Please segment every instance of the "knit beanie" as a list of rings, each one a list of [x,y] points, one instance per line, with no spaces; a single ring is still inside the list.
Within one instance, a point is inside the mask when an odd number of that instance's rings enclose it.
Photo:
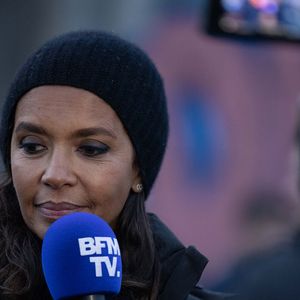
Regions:
[[[140,170],[145,196],[147,197],[156,178],[160,168],[165,151],[168,134],[168,115],[163,82],[155,66],[148,56],[139,48],[131,43],[111,34],[99,31],[78,31],[61,35],[45,43],[42,47],[32,54],[18,72],[10,88],[3,107],[0,134],[0,147],[3,160],[8,172],[10,172],[10,143],[14,122],[15,111],[18,102],[25,93],[36,87],[46,85],[59,85],[70,86],[86,90],[93,93],[105,101],[117,114],[127,132],[135,150],[137,162]]]

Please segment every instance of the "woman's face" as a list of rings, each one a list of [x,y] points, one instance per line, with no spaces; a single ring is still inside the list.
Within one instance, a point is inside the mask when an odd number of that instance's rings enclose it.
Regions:
[[[66,214],[77,211],[83,211],[93,213],[103,218],[113,227],[126,201],[130,190],[139,182],[138,171],[134,163],[134,151],[131,143],[119,119],[111,107],[95,95],[85,90],[64,86],[43,86],[31,90],[21,98],[16,109],[15,120],[11,144],[11,166],[13,183],[16,191],[22,215],[27,226],[42,239],[51,222]]]

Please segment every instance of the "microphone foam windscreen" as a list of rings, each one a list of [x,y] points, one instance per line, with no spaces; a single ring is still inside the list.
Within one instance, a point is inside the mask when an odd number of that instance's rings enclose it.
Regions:
[[[119,293],[121,287],[122,267],[119,245],[112,229],[104,220],[93,214],[80,212],[76,212],[60,218],[51,225],[45,235],[42,247],[42,264],[43,270],[48,287],[52,296],[55,300],[65,298],[86,295],[102,294],[102,295]]]

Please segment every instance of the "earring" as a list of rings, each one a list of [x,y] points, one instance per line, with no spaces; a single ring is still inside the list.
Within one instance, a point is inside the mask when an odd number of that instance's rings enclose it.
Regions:
[[[139,193],[143,190],[143,185],[140,183],[139,182],[136,186],[136,190],[138,194]]]

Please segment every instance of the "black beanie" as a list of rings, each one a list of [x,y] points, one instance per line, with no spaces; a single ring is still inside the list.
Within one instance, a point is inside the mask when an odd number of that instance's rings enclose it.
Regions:
[[[12,134],[16,106],[21,97],[27,92],[33,88],[44,85],[62,85],[75,87],[89,91],[93,93],[108,103],[117,114],[128,133],[136,153],[136,157],[142,179],[145,195],[147,197],[160,169],[166,146],[168,134],[168,115],[165,94],[162,80],[155,66],[146,54],[136,46],[114,35],[98,31],[79,31],[61,35],[49,41],[34,53],[21,68],[11,86],[3,108],[0,135],[0,144],[3,160],[8,171],[10,171],[10,142]]]

